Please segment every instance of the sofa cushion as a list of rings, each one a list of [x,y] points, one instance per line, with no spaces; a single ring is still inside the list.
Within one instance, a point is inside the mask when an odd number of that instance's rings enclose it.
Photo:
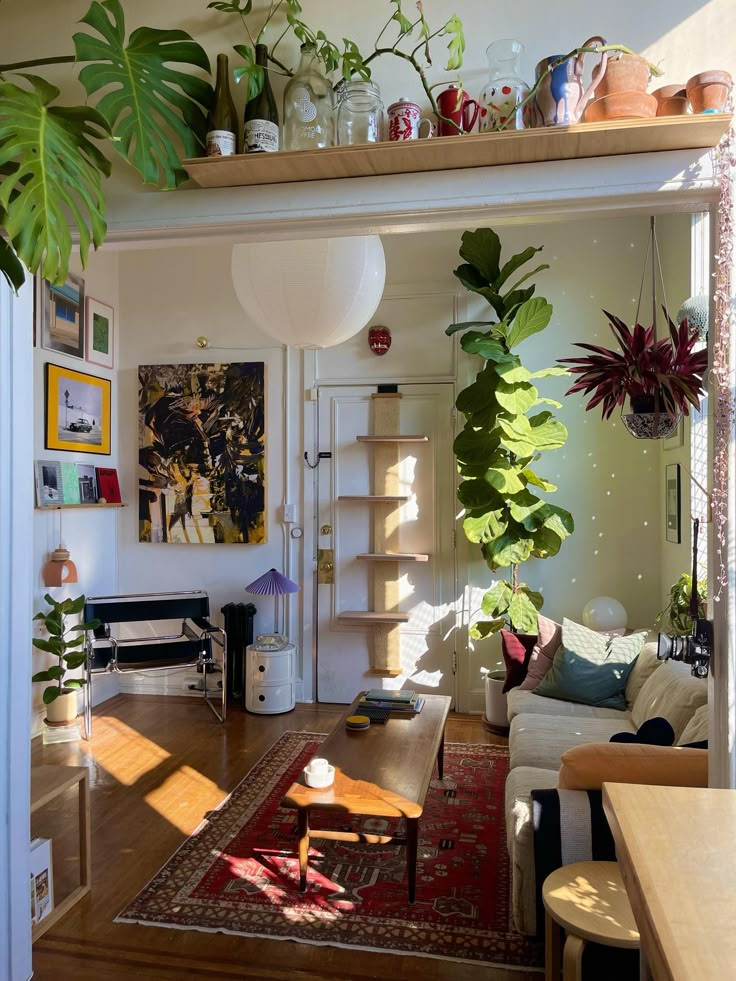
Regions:
[[[630,711],[643,685],[653,672],[664,663],[657,658],[657,641],[648,639],[642,648],[628,676],[625,690],[626,706]]]
[[[512,873],[512,913],[515,926],[521,933],[532,935],[536,933],[535,871],[533,841],[533,820],[531,796],[532,790],[555,788],[558,776],[557,770],[548,770],[532,767],[520,767],[511,771],[507,777],[505,789],[505,811],[507,844]]]
[[[610,708],[625,708],[624,688],[631,668],[644,643],[646,635],[644,631],[621,637],[612,637],[592,630],[564,617],[562,628],[562,644],[555,655],[552,666],[535,689],[536,695]]]
[[[537,642],[537,636],[530,634],[518,634],[502,629],[500,632],[503,658],[506,670],[506,675],[502,689],[502,695],[519,686],[526,679],[529,661]]]
[[[561,643],[562,633],[561,625],[539,614],[538,619],[538,638],[529,661],[526,677],[520,686],[521,690],[530,691],[535,689],[552,665],[554,656]]]
[[[668,786],[705,787],[708,782],[708,753],[702,750],[660,746],[636,743],[581,744],[565,752],[562,756],[558,787],[572,790],[600,790],[604,781]]]
[[[511,723],[509,737],[510,767],[527,766],[559,770],[562,753],[582,743],[607,743],[613,734],[624,730],[635,731],[626,713],[618,713],[618,719],[586,719],[525,714],[516,716]]]
[[[644,684],[632,707],[631,717],[634,727],[638,729],[645,720],[657,716],[661,716],[667,719],[674,729],[676,743],[680,742],[687,725],[697,710],[707,702],[707,683],[705,679],[699,679],[692,676],[689,665],[679,662],[667,661],[652,674]]]
[[[678,742],[679,745],[685,746],[692,743],[707,741],[709,737],[709,707],[707,703],[700,706],[696,711],[684,729]]]
[[[534,691],[526,691],[516,687],[508,693],[507,698],[508,717],[509,721],[519,714],[528,713],[558,717],[628,719],[630,714],[622,710],[588,705],[554,699],[537,697]]]

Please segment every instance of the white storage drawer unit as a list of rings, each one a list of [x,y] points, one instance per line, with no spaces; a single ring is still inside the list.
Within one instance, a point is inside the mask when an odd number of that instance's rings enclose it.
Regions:
[[[245,706],[248,711],[258,714],[276,714],[292,710],[295,705],[295,648],[292,643],[280,650],[261,650],[257,644],[247,646],[246,657]]]

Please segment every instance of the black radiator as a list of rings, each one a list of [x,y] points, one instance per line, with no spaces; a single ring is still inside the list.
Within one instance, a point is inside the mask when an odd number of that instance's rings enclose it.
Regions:
[[[224,628],[227,638],[227,677],[226,681],[228,701],[236,701],[243,702],[245,683],[245,648],[253,642],[253,627],[256,608],[252,603],[228,603],[221,609],[224,619]]]

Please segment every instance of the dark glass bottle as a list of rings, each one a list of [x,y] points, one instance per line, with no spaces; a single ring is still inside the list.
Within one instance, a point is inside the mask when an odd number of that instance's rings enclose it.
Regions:
[[[217,72],[214,99],[207,119],[206,156],[225,156],[237,153],[238,135],[238,115],[230,92],[229,79],[228,56],[224,54],[217,54]]]
[[[244,152],[249,153],[279,151],[279,117],[276,103],[270,83],[267,67],[267,45],[257,44],[256,49],[256,64],[264,68],[264,82],[261,92],[246,104],[244,118]]]

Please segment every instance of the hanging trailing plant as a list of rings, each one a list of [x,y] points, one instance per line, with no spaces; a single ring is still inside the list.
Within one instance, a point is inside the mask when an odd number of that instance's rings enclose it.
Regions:
[[[82,264],[86,264],[90,247],[99,248],[106,236],[105,201],[102,184],[112,168],[106,152],[113,148],[135,167],[145,182],[172,189],[187,178],[179,158],[198,154],[204,144],[206,114],[213,94],[210,84],[189,70],[211,71],[207,54],[185,31],[138,28],[127,36],[121,0],[95,0],[81,21],[87,28],[73,35],[75,54],[25,60],[0,66],[0,272],[16,290],[25,279],[24,268],[58,284],[67,279],[73,232],[77,233]],[[62,62],[80,64],[79,79],[94,105],[66,106],[57,104],[60,90],[27,69]]]
[[[510,579],[498,579],[484,596],[481,607],[488,620],[475,623],[470,632],[476,639],[498,631],[508,620],[515,631],[532,632],[543,601],[541,594],[518,580],[518,566],[531,558],[546,558],[557,554],[563,541],[575,530],[571,513],[544,500],[538,492],[552,493],[558,488],[537,473],[533,466],[543,453],[564,446],[568,432],[547,407],[560,408],[560,402],[541,396],[534,382],[544,377],[567,374],[564,368],[552,367],[533,372],[524,367],[514,349],[528,338],[545,329],[552,315],[552,306],[542,297],[534,297],[535,285],[522,285],[549,266],[542,264],[506,285],[542,248],[528,247],[501,265],[501,242],[493,229],[483,228],[463,234],[460,256],[466,261],[453,272],[467,290],[483,297],[493,309],[496,320],[456,323],[447,328],[447,335],[466,330],[460,344],[466,353],[479,356],[485,363],[470,386],[458,394],[456,405],[467,419],[453,446],[462,480],[457,495],[465,510],[463,529],[468,540],[478,545],[490,570],[510,569]]]

